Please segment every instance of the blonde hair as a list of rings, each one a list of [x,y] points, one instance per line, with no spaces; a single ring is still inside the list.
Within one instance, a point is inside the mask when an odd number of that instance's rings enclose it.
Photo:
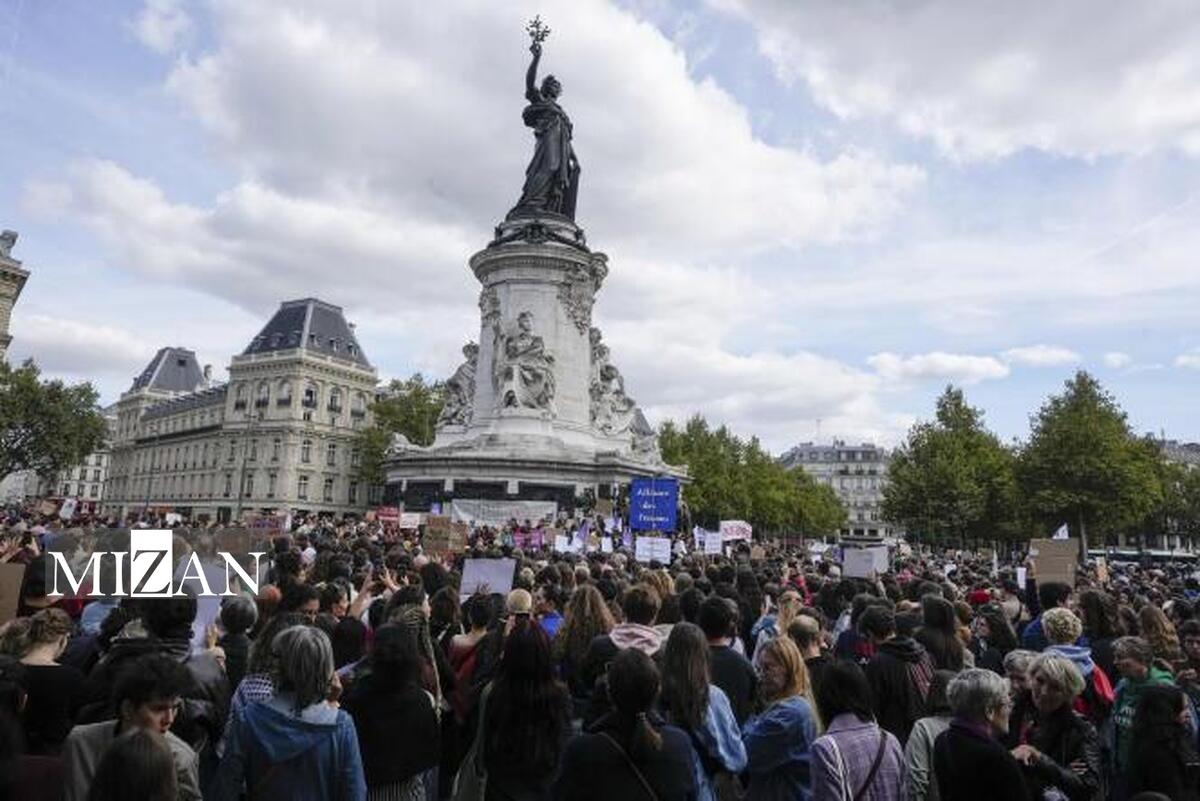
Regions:
[[[1138,615],[1141,635],[1153,648],[1155,658],[1173,662],[1179,660],[1182,656],[1179,639],[1174,626],[1160,608],[1151,604],[1146,604],[1139,611]]]
[[[787,677],[784,687],[776,697],[765,699],[771,703],[797,696],[804,698],[813,711],[814,723],[819,734],[822,730],[821,719],[818,709],[809,673],[799,649],[791,638],[785,634],[769,640],[763,647],[763,655],[769,655],[784,667]]]
[[[1057,607],[1045,611],[1042,616],[1042,623],[1045,636],[1051,645],[1070,645],[1075,643],[1081,635],[1083,630],[1082,624],[1078,617],[1067,608]]]
[[[1085,687],[1085,681],[1078,667],[1069,659],[1058,654],[1048,653],[1043,653],[1033,659],[1029,669],[1029,676],[1040,675],[1060,690],[1068,694],[1070,701],[1082,693]]]
[[[780,595],[778,602],[778,615],[775,629],[781,634],[785,634],[793,620],[799,615],[803,608],[803,601],[799,593],[793,590],[788,590]]]

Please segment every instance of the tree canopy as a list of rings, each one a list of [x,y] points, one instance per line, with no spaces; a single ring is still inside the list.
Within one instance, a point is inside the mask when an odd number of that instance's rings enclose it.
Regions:
[[[97,409],[98,393],[90,383],[66,384],[59,380],[42,381],[36,364],[31,360],[16,368],[0,361],[0,476],[16,471],[33,470],[43,477],[49,477],[82,461],[85,456],[101,447],[107,433],[104,417]]]
[[[712,529],[723,519],[742,519],[752,524],[756,530],[768,533],[802,533],[813,536],[836,532],[846,521],[846,511],[830,487],[818,483],[799,468],[787,469],[762,447],[756,437],[744,442],[724,426],[713,429],[702,416],[695,415],[681,427],[670,420],[662,424],[659,431],[659,442],[664,461],[670,464],[687,464],[691,481],[682,490],[695,524]]]
[[[939,537],[965,537],[989,539],[1017,534],[1018,495],[1014,469],[1015,457],[983,423],[983,413],[967,403],[962,390],[949,385],[938,399],[934,421],[916,423],[891,459],[884,496],[883,517],[912,531]]]
[[[436,422],[444,401],[444,386],[442,382],[427,382],[419,372],[404,380],[394,379],[380,398],[372,404],[373,424],[359,432],[356,440],[360,455],[360,465],[356,476],[367,484],[382,484],[385,479],[383,467],[385,454],[394,434],[401,434],[417,445],[426,446],[434,441]]]
[[[1136,438],[1115,399],[1088,373],[1081,370],[1065,383],[1063,393],[1050,397],[1031,419],[1031,435],[1019,458],[1019,478],[1031,516],[1048,527],[1068,523],[1076,535],[1093,530],[1106,533],[1138,526],[1163,505],[1163,486],[1160,476],[1161,451],[1155,442]]]

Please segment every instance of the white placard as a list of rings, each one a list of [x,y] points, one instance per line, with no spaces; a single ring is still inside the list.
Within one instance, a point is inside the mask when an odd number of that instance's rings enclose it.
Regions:
[[[739,520],[726,520],[719,523],[719,529],[724,541],[741,540],[750,540],[752,537],[752,526],[748,522]]]
[[[423,523],[423,514],[419,512],[401,512],[399,516],[398,525],[401,530],[415,530]]]
[[[569,553],[573,551],[571,538],[564,534],[555,535],[553,550],[559,553]]]
[[[613,544],[612,540],[609,536],[605,535],[601,537],[601,553],[613,553]]]
[[[671,561],[671,539],[664,537],[638,536],[635,543],[635,561],[646,563],[657,561],[664,565],[669,565]]]
[[[460,590],[460,597],[465,600],[477,591],[485,587],[489,593],[507,595],[512,589],[516,560],[510,558],[506,559],[465,559]]]
[[[1022,590],[1026,589],[1027,567],[1021,566],[1016,568],[1016,580],[1018,587]]]
[[[843,576],[850,578],[870,578],[871,574],[876,571],[876,566],[875,556],[870,549],[846,549],[843,556],[842,569]]]
[[[704,553],[711,555],[720,555],[722,552],[723,538],[720,532],[705,532],[704,541]]]

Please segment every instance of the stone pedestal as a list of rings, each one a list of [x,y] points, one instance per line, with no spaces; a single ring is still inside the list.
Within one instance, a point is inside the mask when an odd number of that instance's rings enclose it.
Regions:
[[[477,348],[464,348],[467,360],[449,381],[449,395],[432,447],[418,448],[400,439],[393,444],[386,472],[392,496],[407,490],[412,481],[443,486],[482,485],[506,496],[522,496],[522,485],[569,488],[573,494],[582,488],[624,483],[636,475],[684,475],[661,462],[653,432],[625,390],[619,371],[610,363],[598,329],[591,326],[594,299],[608,272],[606,255],[588,250],[583,233],[571,220],[555,215],[510,218],[497,227],[494,242],[471,258],[470,267],[482,286],[479,298],[480,330]]]

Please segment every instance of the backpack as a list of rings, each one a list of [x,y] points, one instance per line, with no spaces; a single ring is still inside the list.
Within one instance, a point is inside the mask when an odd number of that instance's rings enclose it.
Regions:
[[[1083,692],[1074,700],[1073,709],[1098,727],[1108,718],[1115,700],[1115,690],[1108,677],[1100,667],[1096,665],[1086,683]]]

